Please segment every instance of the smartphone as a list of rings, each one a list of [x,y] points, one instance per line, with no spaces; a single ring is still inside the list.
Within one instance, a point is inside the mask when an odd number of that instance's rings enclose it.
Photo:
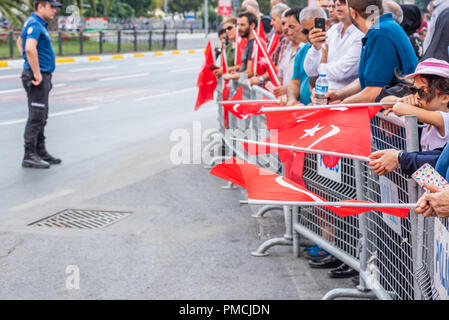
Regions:
[[[322,29],[320,30],[325,31],[325,22],[326,22],[324,18],[315,18],[314,23],[314,27],[317,29]]]
[[[412,177],[417,183],[419,185],[424,188],[424,182],[429,185],[434,185],[440,188],[449,188],[449,183],[433,168],[430,164],[426,163],[421,167],[414,173],[413,173]]]

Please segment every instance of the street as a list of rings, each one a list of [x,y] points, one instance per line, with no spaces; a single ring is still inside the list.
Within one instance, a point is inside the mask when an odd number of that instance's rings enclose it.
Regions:
[[[0,299],[319,299],[332,288],[353,287],[350,279],[330,280],[326,270],[309,269],[306,259],[293,257],[291,247],[273,247],[268,257],[254,257],[250,255],[264,240],[284,234],[282,212],[273,212],[258,220],[250,216],[257,209],[238,205],[245,195],[239,190],[222,190],[224,182],[208,174],[209,170],[198,164],[174,165],[169,154],[175,142],[170,140],[170,134],[178,128],[192,132],[195,122],[199,122],[203,132],[218,127],[216,103],[209,103],[196,112],[192,111],[197,93],[196,82],[203,60],[203,54],[199,51],[193,54],[153,56],[58,65],[53,78],[54,87],[50,97],[50,117],[46,128],[47,146],[51,154],[62,159],[63,163],[46,170],[23,169],[21,165],[23,154],[23,134],[27,116],[26,99],[20,80],[21,68],[0,68],[0,140],[3,155],[0,160]],[[105,228],[96,230],[63,228],[29,225],[67,209],[129,212],[129,216]],[[69,285],[73,270],[80,275],[74,286]]]

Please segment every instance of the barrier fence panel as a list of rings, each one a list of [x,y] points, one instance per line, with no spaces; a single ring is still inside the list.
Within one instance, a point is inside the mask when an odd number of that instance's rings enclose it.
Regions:
[[[266,250],[273,245],[293,245],[293,255],[300,256],[299,246],[303,236],[318,245],[343,262],[360,272],[360,285],[355,289],[334,289],[322,298],[331,299],[341,297],[370,298],[403,300],[412,299],[447,299],[449,291],[448,270],[449,225],[448,219],[424,218],[411,212],[407,218],[402,219],[375,211],[351,217],[341,218],[322,207],[265,206],[254,217],[262,217],[265,212],[276,209],[283,209],[285,218],[286,232],[283,238],[272,239],[264,243],[253,255],[259,256],[266,255]],[[330,169],[325,166],[321,155],[305,154],[303,176],[307,189],[328,201],[336,201],[354,199],[371,201],[377,203],[416,203],[418,199],[418,185],[399,169],[380,177],[370,170],[368,163],[349,159],[340,159],[336,167]],[[391,149],[413,152],[419,150],[418,127],[416,117],[412,116],[398,117],[392,114],[385,116],[380,112],[371,121],[372,151]],[[260,141],[268,136],[265,115],[253,116],[246,120],[241,120],[229,114],[229,131],[219,125],[227,146],[238,157],[282,174],[284,169],[280,162],[277,154],[249,157],[242,148],[240,154],[235,141],[231,142],[229,138],[238,137]],[[259,100],[263,98],[276,99],[272,94],[258,87],[248,87],[241,81],[233,81],[233,88],[244,86],[244,100]],[[219,103],[219,123],[223,123],[223,108]]]
[[[432,217],[424,220],[424,227],[422,247],[422,255],[420,259],[421,266],[416,275],[417,280],[420,284],[424,299],[431,300],[449,300],[449,285],[448,280],[449,274],[448,270],[449,266],[448,244],[449,240],[449,222],[448,218],[442,219]]]
[[[375,211],[364,214],[367,222],[366,229],[363,230],[366,244],[368,262],[367,267],[374,278],[385,292],[391,295],[392,299],[415,299],[419,292],[414,279],[414,257],[416,257],[416,248],[413,244],[417,224],[415,215],[411,213],[406,219],[402,219]],[[399,169],[380,177],[370,170],[368,163],[363,163],[363,195],[365,200],[381,203],[413,203],[417,201],[417,185]],[[418,138],[416,117],[405,117],[399,118],[393,115],[388,117],[379,114],[371,120],[372,140],[372,151],[391,149],[410,151],[418,151]]]

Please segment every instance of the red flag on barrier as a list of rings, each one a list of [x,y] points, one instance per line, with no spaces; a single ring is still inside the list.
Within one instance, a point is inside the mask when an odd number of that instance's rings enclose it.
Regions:
[[[222,76],[222,98],[223,100],[227,100],[230,96],[231,92],[230,84],[229,86],[230,81],[226,81]],[[228,69],[225,51],[225,49],[224,48],[222,55],[221,53],[222,63],[223,75],[227,73],[228,73]]]
[[[266,113],[267,123],[269,123],[270,137],[265,140],[266,142],[312,149],[342,153],[367,157],[371,151],[371,135],[368,108],[334,108],[330,109],[322,109],[306,113],[304,112],[293,121],[289,115],[282,124],[279,117],[276,120],[276,125],[280,127],[276,133],[273,129],[273,122],[268,120],[273,113]],[[255,145],[251,144],[245,144],[246,150],[251,154],[262,154],[268,151],[265,147],[259,148]]]
[[[235,65],[237,66],[241,66],[242,62],[242,58],[243,52],[246,46],[247,40],[246,38],[242,38],[239,34],[237,29],[237,43],[235,51]]]
[[[217,79],[213,72],[213,67],[215,63],[214,53],[213,53],[211,41],[209,41],[205,51],[205,62],[197,80],[197,86],[199,90],[195,107],[195,111],[197,111],[201,105],[205,103],[214,99],[214,92],[216,88],[217,84]]]
[[[243,89],[244,88],[240,87],[231,99],[230,101],[239,101],[234,104],[223,104],[223,107],[228,111],[234,114],[238,119],[245,120],[254,115],[258,115],[262,114],[260,111],[261,108],[268,106],[261,102],[250,102],[252,100],[242,101],[243,95]],[[269,106],[272,107],[281,106],[277,103],[271,103],[270,101]],[[268,101],[268,98],[263,98],[263,99]]]
[[[231,94],[230,81],[228,81],[224,80],[224,77],[222,77],[222,98],[223,100],[227,100]],[[224,76],[224,74],[228,73],[227,58],[226,60],[225,50],[227,49],[224,49],[222,55],[221,53],[222,61],[222,73]],[[228,129],[229,127],[229,113],[227,110],[223,110],[223,122],[224,128]]]
[[[271,58],[277,48],[279,44],[280,38],[279,34],[275,33],[274,33],[270,40],[268,47],[268,54]]]
[[[267,51],[266,44],[261,37],[257,35],[255,31],[253,31],[254,37],[255,35],[255,40],[254,49],[256,53],[256,61],[255,63],[257,66],[255,73],[259,76],[263,75],[267,71],[269,75],[270,80],[275,87],[280,87],[280,82],[277,76],[277,70],[270,56]]]
[[[210,174],[214,175],[238,185],[247,190],[248,195],[248,199],[253,200],[286,202],[292,201],[299,202],[316,202],[320,203],[328,201],[309,191],[304,187],[288,179],[266,169],[257,166],[236,158],[231,158],[226,161],[216,166],[211,170]],[[338,203],[359,203],[366,204],[366,206],[353,208],[343,207],[332,207],[328,206],[324,207],[341,217],[346,217],[356,215],[373,210],[396,216],[403,218],[407,217],[410,209],[394,208],[378,208],[370,206],[373,202],[352,200],[345,200]]]

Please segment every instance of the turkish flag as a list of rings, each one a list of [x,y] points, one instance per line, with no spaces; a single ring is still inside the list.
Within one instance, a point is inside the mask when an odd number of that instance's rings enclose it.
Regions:
[[[214,92],[216,88],[217,84],[217,79],[213,72],[211,67],[215,64],[214,54],[213,53],[211,41],[209,41],[205,51],[205,62],[197,80],[197,86],[199,89],[197,99],[195,106],[195,111],[197,111],[201,105],[205,103],[214,99]]]
[[[302,111],[292,120],[291,114],[284,118],[285,122],[280,122],[280,117],[276,118],[274,122],[278,129],[274,130],[273,121],[268,120],[273,113],[266,113],[267,119],[270,129],[270,137],[265,140],[266,142],[299,147],[309,149],[315,149],[368,157],[371,152],[371,143],[370,116],[367,108],[332,108],[330,109],[321,109],[314,111]],[[250,154],[259,154],[268,152],[266,147],[258,148],[256,145],[246,144],[245,147]]]
[[[255,67],[257,64],[257,68],[255,69],[255,73],[260,76],[264,74],[266,70],[269,74],[270,80],[275,87],[280,87],[280,82],[277,76],[277,70],[268,52],[266,47],[266,43],[261,37],[257,35],[255,31],[253,31],[255,38],[254,50],[255,52]]]
[[[275,33],[274,33],[269,43],[268,50],[268,54],[271,58],[277,48],[279,44],[280,38],[279,34]]]
[[[230,85],[230,81],[225,81],[223,77],[222,78],[222,98],[223,100],[227,100],[230,96],[231,90]],[[227,73],[228,73],[228,69],[226,57],[225,52],[225,50],[224,49],[221,55],[222,59],[222,63],[223,75]]]
[[[237,29],[237,43],[235,53],[235,65],[237,66],[242,64],[242,58],[243,52],[245,48],[247,43],[247,39],[245,38],[240,37],[240,36]]]
[[[241,86],[230,100],[231,101],[240,101],[233,104],[222,104],[225,109],[226,110],[234,114],[238,119],[245,120],[254,115],[258,115],[262,114],[261,108],[266,107],[280,107],[281,105],[277,103],[269,103],[265,104],[260,102],[252,102],[249,100],[244,102],[239,98],[242,97],[242,92],[243,88]],[[262,98],[264,99],[269,100],[268,98]]]
[[[210,174],[214,175],[238,185],[246,189],[250,200],[272,201],[287,202],[293,201],[298,202],[316,202],[320,203],[328,201],[309,191],[304,187],[288,179],[268,170],[235,158],[231,158],[225,162],[216,166],[211,170]],[[336,214],[340,217],[344,217],[356,215],[373,210],[382,212],[403,218],[407,217],[410,209],[390,208],[377,208],[368,206],[373,202],[353,200],[344,200],[339,203],[366,203],[367,207],[324,207]]]

